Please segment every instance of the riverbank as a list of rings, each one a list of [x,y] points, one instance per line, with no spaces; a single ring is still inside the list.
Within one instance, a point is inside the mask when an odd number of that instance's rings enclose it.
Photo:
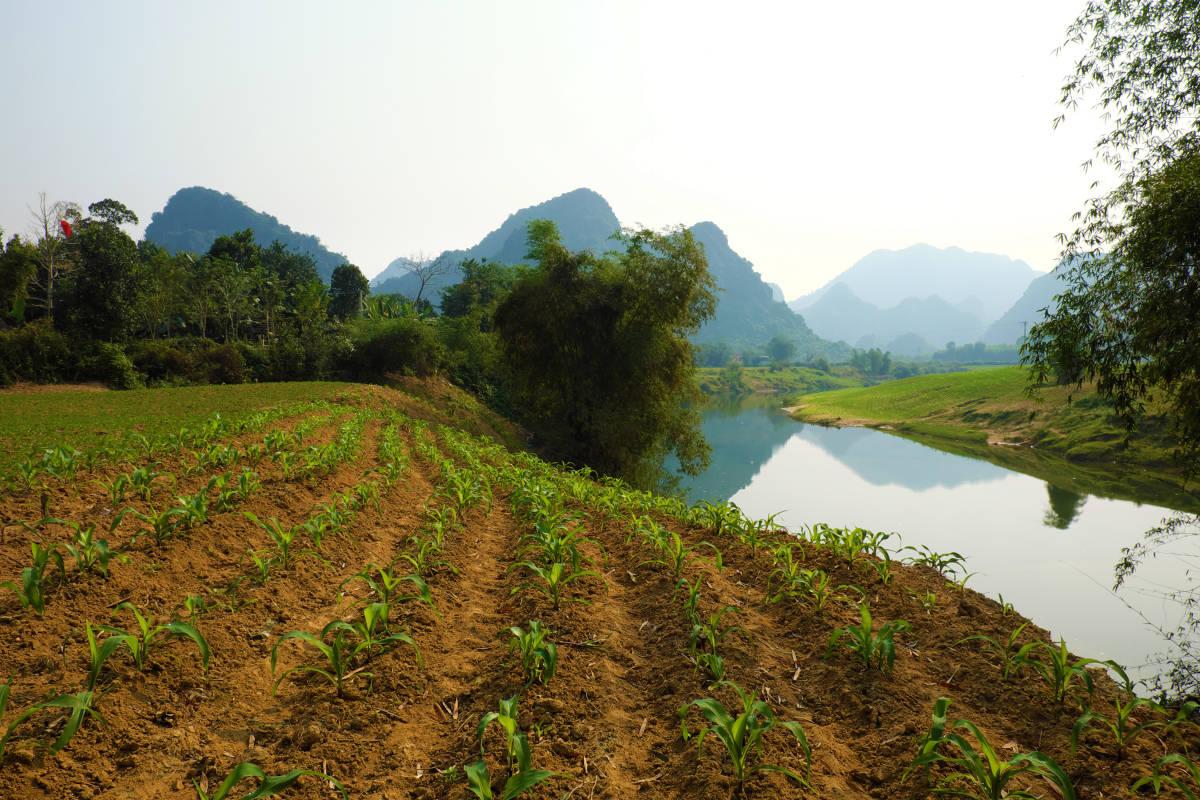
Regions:
[[[710,367],[698,367],[696,373],[698,386],[705,395],[732,397],[754,394],[767,395],[795,395],[864,386],[866,382],[859,371],[843,366],[836,366],[827,371],[801,366],[790,366],[777,369],[761,366],[728,368]]]
[[[956,373],[920,376],[873,386],[803,395],[787,410],[794,419],[823,425],[870,427],[898,434],[950,452],[984,458],[994,463],[1090,494],[1128,499],[1149,491],[1165,505],[1188,510],[1200,507],[1200,497],[1188,486],[1173,456],[1175,446],[1166,417],[1152,416],[1128,433],[1105,401],[1092,390],[1058,386],[1045,386],[1032,395],[1026,393],[1026,374],[1022,367],[996,367]],[[1138,492],[1131,491],[1131,483],[1138,483]]]

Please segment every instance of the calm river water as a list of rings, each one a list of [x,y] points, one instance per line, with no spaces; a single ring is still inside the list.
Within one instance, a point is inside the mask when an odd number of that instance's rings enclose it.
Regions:
[[[1163,643],[1140,616],[1173,628],[1176,611],[1138,588],[1177,583],[1182,566],[1177,559],[1159,558],[1140,569],[1133,584],[1113,594],[1113,570],[1123,547],[1131,545],[1172,511],[1151,505],[1077,494],[982,460],[947,453],[892,435],[864,428],[829,428],[796,422],[777,409],[745,404],[705,410],[703,430],[713,448],[712,466],[703,474],[683,481],[690,501],[731,499],[753,518],[781,511],[780,520],[792,530],[816,522],[900,533],[906,545],[924,544],[938,551],[958,551],[967,557],[971,589],[1003,599],[1057,637],[1062,636],[1077,655],[1116,660],[1144,675]]]

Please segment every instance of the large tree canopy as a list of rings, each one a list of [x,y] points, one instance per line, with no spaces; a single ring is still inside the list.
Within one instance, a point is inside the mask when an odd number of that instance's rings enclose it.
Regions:
[[[715,297],[703,250],[687,230],[677,229],[662,233],[642,229],[623,233],[626,252],[601,256],[566,249],[553,222],[542,220],[529,223],[529,256],[537,266],[521,274],[508,296],[496,310],[495,322],[511,384],[513,407],[553,455],[646,485],[656,479],[663,455],[676,453],[684,470],[694,472],[707,464],[708,446],[699,432],[699,416],[690,403],[696,399],[692,348],[687,338],[715,311]]]
[[[1151,402],[1164,404],[1175,420],[1190,467],[1200,466],[1200,335],[1196,324],[1200,311],[1200,0],[1098,0],[1091,2],[1070,29],[1070,42],[1084,46],[1084,53],[1064,88],[1062,102],[1068,110],[1094,95],[1112,126],[1096,144],[1096,156],[1115,170],[1119,184],[1090,200],[1075,232],[1063,236],[1069,265],[1063,277],[1068,288],[1057,298],[1057,308],[1032,329],[1022,351],[1037,383],[1054,373],[1061,381],[1093,381],[1131,426]]]

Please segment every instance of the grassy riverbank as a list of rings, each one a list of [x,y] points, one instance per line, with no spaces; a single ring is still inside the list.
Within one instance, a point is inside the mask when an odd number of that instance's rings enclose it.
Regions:
[[[985,458],[995,463],[1089,493],[1118,497],[1144,496],[1147,486],[1158,485],[1150,494],[1165,504],[1188,509],[1200,504],[1193,492],[1184,491],[1181,474],[1173,459],[1174,444],[1166,418],[1151,417],[1130,434],[1113,414],[1110,406],[1092,390],[1057,386],[1042,387],[1032,396],[1026,393],[1026,374],[1022,367],[997,367],[945,374],[920,376],[873,386],[803,395],[790,410],[794,419],[821,424],[872,427],[893,432],[951,452]]]
[[[711,367],[697,367],[697,378],[701,391],[708,395],[740,395],[751,394],[794,395],[863,386],[864,380],[859,372],[847,367],[834,367],[828,372],[808,367],[793,366],[776,369],[765,367],[743,367],[733,373],[727,373],[725,368]]]

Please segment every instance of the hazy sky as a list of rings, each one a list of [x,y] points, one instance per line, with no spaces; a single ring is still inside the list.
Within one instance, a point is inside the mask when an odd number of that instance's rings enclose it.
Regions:
[[[1053,52],[1084,0],[817,3],[591,2],[572,0],[480,2],[22,2],[0,0],[0,227],[24,232],[37,192],[86,204],[110,195],[132,207],[146,222],[180,186],[202,185],[226,191],[303,232],[312,233],[374,275],[397,255],[471,245],[516,209],[584,185],[605,195],[624,224],[666,225],[712,219],[728,233],[732,245],[792,297],[817,287],[871,250],[922,243],[1004,253],[1046,270],[1056,261],[1056,234],[1068,226],[1092,179],[1079,170],[1100,128],[1089,110],[1053,132],[1050,124],[1070,57]]]

